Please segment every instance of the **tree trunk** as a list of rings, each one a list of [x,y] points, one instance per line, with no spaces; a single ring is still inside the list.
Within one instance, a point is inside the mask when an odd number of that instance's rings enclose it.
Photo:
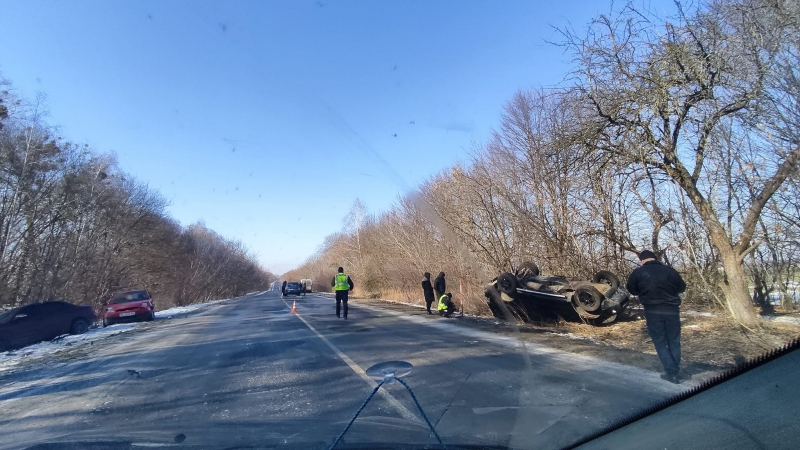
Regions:
[[[716,243],[716,246],[720,252],[721,260],[725,274],[722,281],[720,282],[719,287],[726,300],[726,304],[733,318],[744,326],[751,327],[757,325],[757,314],[748,287],[748,280],[744,268],[743,261],[730,247],[730,243],[726,249],[723,243]]]

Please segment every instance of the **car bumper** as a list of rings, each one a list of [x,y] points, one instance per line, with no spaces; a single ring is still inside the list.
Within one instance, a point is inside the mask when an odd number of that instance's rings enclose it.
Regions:
[[[131,311],[118,311],[120,312],[107,313],[104,317],[105,322],[108,323],[115,322],[113,323],[131,322],[144,320],[150,318],[153,313],[153,311],[149,309],[138,309]]]

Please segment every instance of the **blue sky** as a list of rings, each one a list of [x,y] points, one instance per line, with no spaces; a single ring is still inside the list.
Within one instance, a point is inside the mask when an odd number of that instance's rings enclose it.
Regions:
[[[559,85],[568,69],[569,55],[544,41],[559,39],[550,26],[572,24],[581,30],[596,14],[608,11],[609,3],[594,1],[341,1],[337,0],[245,1],[26,1],[0,1],[0,73],[12,82],[17,93],[32,99],[38,90],[46,94],[51,124],[59,125],[65,138],[116,154],[122,169],[160,191],[170,202],[169,212],[185,226],[200,220],[225,236],[238,238],[257,253],[264,267],[281,274],[305,260],[327,235],[338,230],[353,201],[360,197],[372,212],[381,212],[416,184],[459,161],[467,161],[474,146],[486,141],[498,123],[503,105],[520,88]]]

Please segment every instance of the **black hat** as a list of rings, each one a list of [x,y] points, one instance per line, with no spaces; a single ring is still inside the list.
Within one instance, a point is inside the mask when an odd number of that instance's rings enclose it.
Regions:
[[[343,267],[338,267],[338,271],[339,273],[343,273]]]
[[[647,259],[656,259],[656,256],[652,251],[648,250],[643,250],[643,251],[639,253],[638,257],[640,261],[643,261]]]

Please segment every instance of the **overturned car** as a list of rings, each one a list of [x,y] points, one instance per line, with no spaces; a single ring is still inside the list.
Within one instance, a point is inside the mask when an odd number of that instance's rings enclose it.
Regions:
[[[615,322],[628,304],[629,294],[620,284],[619,278],[610,271],[598,271],[591,280],[578,279],[559,276],[541,276],[538,267],[533,262],[525,262],[513,273],[503,273],[486,286],[485,293],[490,309],[495,317],[506,319],[502,305],[506,306],[513,316],[522,320],[526,320],[558,317],[574,321],[582,321],[595,325],[611,324]]]

